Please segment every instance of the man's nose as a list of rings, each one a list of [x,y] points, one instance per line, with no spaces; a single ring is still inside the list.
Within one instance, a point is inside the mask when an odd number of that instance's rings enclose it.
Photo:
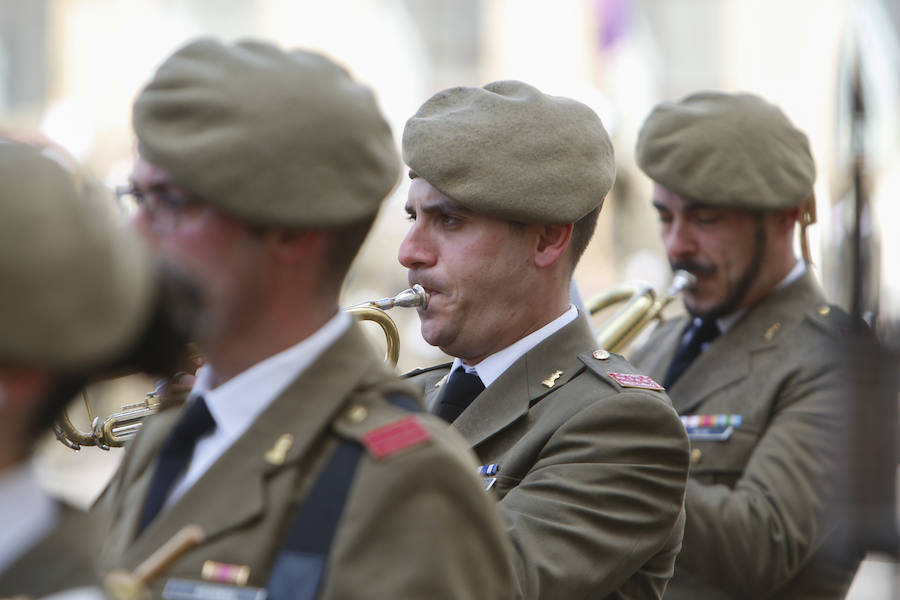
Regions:
[[[669,227],[664,236],[664,242],[668,256],[672,259],[683,258],[693,256],[697,250],[697,246],[696,241],[689,227],[680,219],[675,219]]]
[[[432,266],[436,259],[436,255],[428,238],[427,233],[414,222],[413,223],[400,245],[398,252],[398,259],[401,265],[409,269],[419,268]]]

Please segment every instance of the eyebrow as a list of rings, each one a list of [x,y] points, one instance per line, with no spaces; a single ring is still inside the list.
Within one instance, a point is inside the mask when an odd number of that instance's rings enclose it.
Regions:
[[[701,210],[714,209],[718,209],[722,207],[717,207],[708,203],[689,201],[683,207],[682,212],[693,212]],[[672,209],[659,201],[653,201],[652,204],[657,210],[671,211]]]
[[[441,199],[428,203],[424,206],[420,207],[421,212],[425,214],[443,214],[454,213],[466,215],[475,213],[471,210],[448,198],[441,198]],[[415,214],[414,210],[407,202],[405,209],[408,214]]]

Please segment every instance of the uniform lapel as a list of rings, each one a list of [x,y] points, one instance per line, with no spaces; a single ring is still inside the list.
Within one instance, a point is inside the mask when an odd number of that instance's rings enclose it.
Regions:
[[[440,368],[428,373],[423,376],[424,390],[424,405],[427,411],[432,413],[436,413],[437,408],[444,383],[450,371],[451,363],[444,368]]]
[[[795,323],[804,317],[806,308],[821,295],[811,274],[807,272],[804,276],[786,288],[772,293],[755,306],[728,331],[716,339],[685,371],[670,389],[672,399],[677,411],[682,414],[692,411],[711,394],[750,375],[752,358],[755,353],[772,351],[777,348],[782,338],[781,332],[792,327]]]
[[[368,377],[373,378],[382,376],[383,368],[374,353],[365,351],[370,345],[355,323],[346,333],[282,393],[257,419],[235,444],[224,453],[183,497],[157,517],[134,543],[130,551],[136,556],[146,556],[169,539],[186,524],[195,523],[203,528],[209,540],[246,523],[266,510],[267,502],[283,502],[283,495],[292,493],[294,480],[290,478],[279,478],[278,489],[270,487],[270,475],[301,459],[343,407],[345,398]],[[283,434],[293,435],[293,442],[281,465],[269,464],[265,455]],[[143,473],[134,495],[138,507],[129,519],[136,521],[154,464]]]
[[[543,341],[517,360],[495,381],[482,392],[454,423],[454,427],[460,432],[473,448],[504,429],[527,413],[530,407],[536,400],[561,388],[575,375],[584,368],[576,356],[588,348],[597,347],[585,317],[580,315],[574,321]],[[550,379],[557,370],[563,373],[548,386],[541,382]]]
[[[123,473],[118,483],[120,491],[114,489],[113,494],[121,495],[122,500],[115,504],[117,511],[111,515],[111,526],[110,539],[115,541],[105,551],[114,555],[122,555],[130,548],[136,535],[139,519],[148,490],[155,463],[155,455],[169,431],[180,416],[181,410],[174,408],[159,413],[144,421],[140,435],[125,449],[126,457],[122,464]]]

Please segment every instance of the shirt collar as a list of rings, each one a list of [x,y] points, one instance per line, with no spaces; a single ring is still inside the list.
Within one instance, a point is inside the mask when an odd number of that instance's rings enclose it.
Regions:
[[[487,357],[474,366],[465,365],[459,358],[454,359],[451,369],[451,373],[457,368],[462,367],[469,373],[476,372],[485,387],[490,385],[518,359],[538,344],[558,331],[578,317],[578,311],[575,306],[570,304],[569,309],[560,316],[537,330],[499,351]]]
[[[351,326],[352,318],[346,313],[339,310],[336,315],[309,337],[290,347],[257,363],[214,389],[210,389],[212,374],[205,366],[199,370],[196,382],[190,394],[189,400],[202,395],[218,427],[234,439],[240,436],[271,403],[330,346]]]

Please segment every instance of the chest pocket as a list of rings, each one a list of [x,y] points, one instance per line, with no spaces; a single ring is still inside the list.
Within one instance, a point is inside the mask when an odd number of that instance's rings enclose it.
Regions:
[[[724,484],[732,489],[740,478],[759,439],[759,433],[755,429],[743,426],[734,429],[733,433],[725,440],[714,441],[698,439],[691,439],[691,476],[704,484]]]

